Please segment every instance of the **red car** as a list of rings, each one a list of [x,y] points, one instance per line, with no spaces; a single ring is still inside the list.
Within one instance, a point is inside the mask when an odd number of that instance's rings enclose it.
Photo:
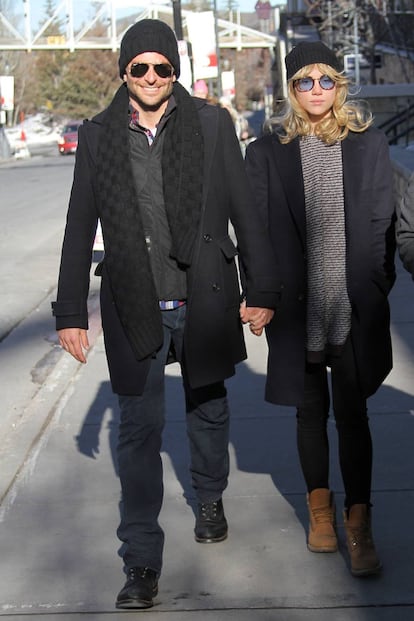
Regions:
[[[58,149],[60,154],[62,155],[74,153],[76,152],[78,141],[78,129],[82,122],[80,121],[74,121],[69,123],[64,126],[60,137],[58,141]]]

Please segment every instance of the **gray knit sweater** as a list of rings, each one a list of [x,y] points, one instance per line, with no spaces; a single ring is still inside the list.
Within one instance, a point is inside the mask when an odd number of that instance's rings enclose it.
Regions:
[[[307,340],[306,344],[308,360],[312,362],[323,362],[327,355],[338,355],[349,333],[351,324],[351,306],[347,291],[346,278],[346,247],[342,155],[340,143],[328,145],[315,136],[305,136],[300,141],[300,149],[304,183],[307,239]]]

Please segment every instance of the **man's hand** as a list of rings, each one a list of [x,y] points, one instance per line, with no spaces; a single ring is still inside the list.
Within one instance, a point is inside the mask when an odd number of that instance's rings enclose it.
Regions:
[[[59,342],[63,349],[72,355],[77,360],[82,363],[86,363],[86,358],[83,350],[89,350],[89,343],[86,329],[74,328],[66,328],[58,331]]]
[[[272,319],[274,315],[274,310],[266,308],[254,307],[247,307],[245,302],[242,302],[240,309],[240,318],[243,323],[249,323],[249,327],[251,332],[257,336],[259,336],[262,334],[264,326],[268,324]]]

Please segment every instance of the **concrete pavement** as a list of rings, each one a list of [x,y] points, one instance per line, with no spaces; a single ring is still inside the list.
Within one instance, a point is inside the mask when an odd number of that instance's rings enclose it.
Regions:
[[[382,388],[370,401],[370,414],[374,444],[373,504],[373,529],[385,571],[377,578],[355,579],[349,571],[340,509],[343,501],[342,485],[338,469],[334,423],[330,422],[332,445],[332,487],[336,493],[341,547],[336,554],[311,554],[306,547],[307,513],[303,482],[296,455],[294,410],[263,403],[266,342],[248,334],[249,361],[239,366],[237,375],[228,384],[232,416],[231,441],[231,477],[223,500],[229,524],[229,540],[215,545],[198,545],[194,540],[193,494],[190,485],[181,382],[176,364],[167,369],[168,417],[164,438],[165,498],[161,519],[166,534],[165,561],[156,607],[145,612],[123,612],[114,610],[115,597],[124,580],[115,532],[118,522],[119,485],[114,457],[117,419],[116,400],[109,387],[102,337],[98,333],[86,366],[73,365],[66,354],[60,357],[38,393],[30,398],[20,431],[31,439],[14,459],[21,462],[17,473],[1,464],[0,481],[4,496],[0,509],[0,618],[22,621],[32,617],[39,621],[136,619],[141,614],[148,621],[406,621],[414,619],[414,593],[412,567],[414,544],[414,461],[412,449],[414,434],[414,284],[400,266],[398,279],[391,296],[395,367]],[[26,426],[35,420],[40,424],[30,432]],[[13,447],[7,434],[10,460]]]

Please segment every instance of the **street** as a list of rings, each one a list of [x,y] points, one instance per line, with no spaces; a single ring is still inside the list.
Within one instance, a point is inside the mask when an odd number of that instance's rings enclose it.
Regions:
[[[73,173],[74,157],[59,156],[55,145],[36,150],[30,159],[4,161],[0,167],[1,212],[0,243],[0,288],[2,292],[2,307],[0,315],[0,365],[2,412],[0,419],[0,436],[2,440],[2,449],[0,453],[0,468],[5,476],[0,485],[0,500],[6,494],[10,481],[14,480],[35,435],[43,427],[46,403],[36,417],[31,408],[35,398],[39,398],[44,382],[55,367],[63,352],[58,345],[50,305],[56,293],[56,287],[67,206]],[[73,367],[69,358],[65,362],[69,374]],[[91,300],[96,299],[92,285]],[[50,396],[53,401],[53,391],[49,390]]]
[[[56,155],[49,157],[37,156],[24,160],[12,160],[0,166],[0,183],[1,193],[0,212],[1,216],[0,241],[0,286],[2,293],[2,311],[0,317],[0,340],[32,310],[56,285],[66,212],[73,172],[74,158],[58,156],[55,148]]]

